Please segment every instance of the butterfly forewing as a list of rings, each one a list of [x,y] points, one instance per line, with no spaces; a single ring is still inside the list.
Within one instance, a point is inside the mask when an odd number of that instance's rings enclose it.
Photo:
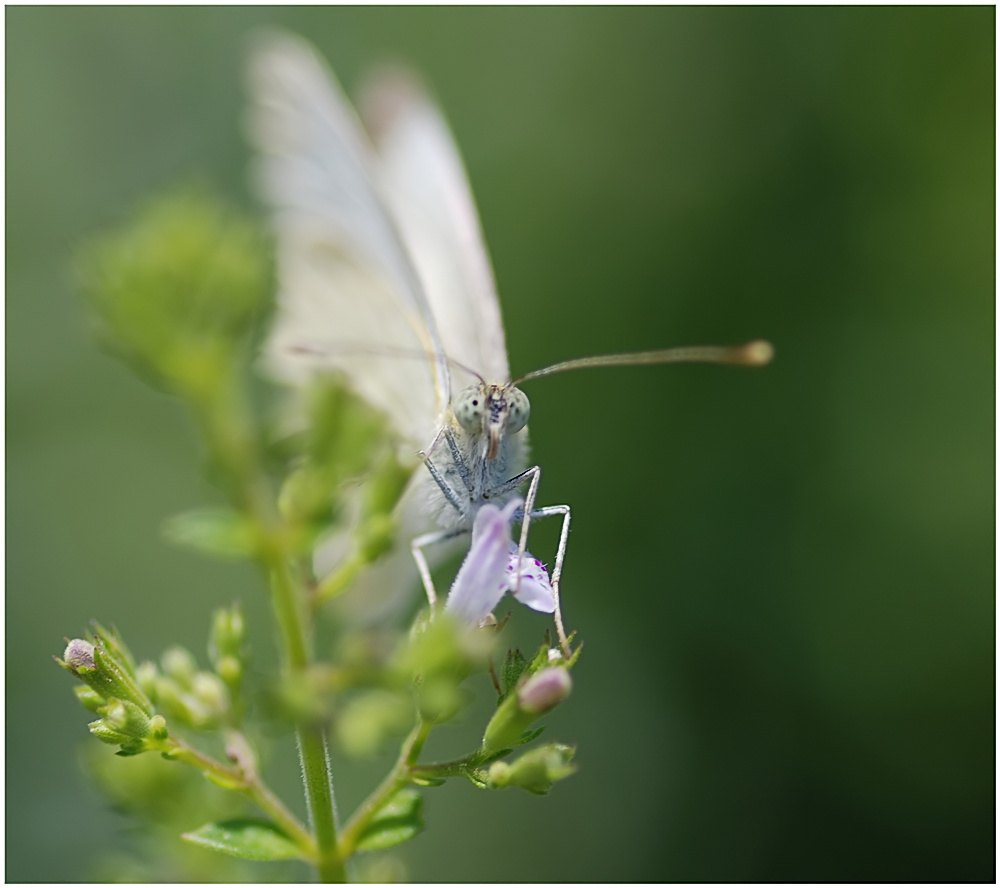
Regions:
[[[378,187],[378,161],[353,111],[328,67],[305,42],[285,34],[262,37],[251,60],[250,85],[252,100],[250,132],[260,156],[256,170],[258,190],[272,208],[278,242],[278,308],[265,356],[267,366],[282,379],[299,383],[323,366],[345,371],[356,391],[386,413],[414,448],[427,445],[450,399],[450,379],[445,353],[425,291]]]
[[[362,93],[361,112],[378,151],[384,194],[417,266],[447,355],[477,372],[489,382],[502,383],[510,379],[503,327],[493,274],[467,177],[458,151],[445,120],[412,74],[400,69],[387,69],[371,77]]]

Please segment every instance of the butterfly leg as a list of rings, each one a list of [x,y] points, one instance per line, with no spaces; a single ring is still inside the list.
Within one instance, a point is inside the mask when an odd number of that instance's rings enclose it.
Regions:
[[[436,483],[449,503],[460,515],[463,514],[463,507],[456,493],[424,451],[419,451],[418,456],[424,463]]]
[[[530,523],[533,518],[555,515],[563,515],[563,520],[554,568],[551,578],[555,608],[554,616],[559,642],[566,656],[570,655],[568,639],[566,635],[562,617],[559,585],[568,538],[570,522],[570,508],[566,505],[544,507],[536,510],[534,506],[540,481],[541,470],[539,466],[534,466],[505,482],[496,493],[501,494],[514,489],[530,477],[530,481],[522,513],[522,521],[518,549],[517,583],[519,587],[521,566],[527,547]]]
[[[550,578],[555,602],[554,618],[559,641],[565,655],[570,656],[569,642],[565,631],[561,609],[560,584],[570,525],[570,507],[566,505],[558,505],[538,508],[531,513],[531,519],[559,515],[563,516],[561,531],[553,571]],[[523,557],[523,549],[518,554]]]
[[[436,606],[437,598],[431,575],[423,550],[428,546],[437,544],[467,533],[465,529],[434,532],[422,535],[412,540],[411,545],[411,551],[417,566],[431,609]]]
[[[445,427],[443,431],[450,450],[454,464],[458,471],[463,482],[470,494],[473,492],[473,483],[470,472],[459,450],[453,434],[449,428]]]
[[[445,426],[438,432],[427,451],[419,451],[417,455],[424,463],[436,483],[452,507],[461,515],[465,511],[458,495],[445,478],[441,472],[431,460],[430,456],[444,436],[451,452],[453,462],[467,490],[471,495],[473,488],[473,484],[469,470],[462,457],[450,429]]]

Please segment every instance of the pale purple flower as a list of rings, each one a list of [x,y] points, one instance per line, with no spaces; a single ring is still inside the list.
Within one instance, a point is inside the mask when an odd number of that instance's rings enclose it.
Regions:
[[[499,603],[505,592],[512,591],[520,602],[537,611],[552,613],[555,609],[554,595],[545,566],[526,551],[521,562],[520,581],[518,585],[518,545],[511,540],[510,524],[522,501],[515,497],[501,509],[492,504],[484,504],[477,513],[473,527],[471,548],[453,583],[444,609],[465,623],[477,623],[484,619]]]

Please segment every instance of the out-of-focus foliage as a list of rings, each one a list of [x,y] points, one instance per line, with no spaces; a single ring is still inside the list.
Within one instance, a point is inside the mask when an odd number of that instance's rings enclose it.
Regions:
[[[112,613],[136,651],[202,647],[209,612],[241,596],[258,668],[274,664],[264,605],[249,569],[162,546],[160,522],[212,498],[210,487],[195,480],[200,457],[171,401],[156,398],[94,349],[72,283],[71,248],[179,175],[207,171],[233,201],[249,203],[238,72],[248,29],[280,23],[313,39],[352,89],[370,62],[401,55],[433,85],[464,153],[499,281],[514,373],[578,355],[768,336],[779,356],[769,369],[639,368],[540,380],[531,388],[533,444],[547,502],[570,502],[575,516],[563,585],[568,622],[588,640],[577,674],[588,701],[545,720],[579,744],[578,772],[545,800],[505,790],[488,807],[467,782],[452,781],[433,795],[434,827],[397,851],[414,880],[481,880],[484,836],[501,836],[518,854],[488,854],[490,880],[777,881],[990,881],[994,874],[994,9],[978,8],[252,9],[13,8],[7,12],[7,812],[7,880],[144,879],[143,871],[108,868],[131,853],[128,820],[110,811],[75,768],[79,742],[119,767],[145,767],[150,755],[122,760],[66,721],[82,714],[47,655],[66,629]],[[343,809],[361,800],[386,763],[348,764],[335,757]],[[298,777],[288,737],[275,736],[274,779],[293,798]],[[446,739],[427,748],[434,759],[461,753]],[[192,773],[200,791],[230,798]],[[541,524],[531,550],[546,558]],[[226,860],[186,845],[180,853]],[[370,874],[403,872],[387,861]],[[211,881],[208,870],[175,875]]]
[[[94,880],[116,882],[146,882],[287,881],[308,878],[308,870],[300,864],[270,863],[266,866],[242,862],[177,840],[177,836],[190,827],[192,810],[207,819],[222,820],[251,813],[254,808],[237,796],[212,785],[196,772],[154,755],[135,756],[125,760],[112,754],[106,745],[85,744],[82,757],[86,770],[117,811],[149,825],[149,829],[133,830],[116,850],[100,848],[89,874]]]

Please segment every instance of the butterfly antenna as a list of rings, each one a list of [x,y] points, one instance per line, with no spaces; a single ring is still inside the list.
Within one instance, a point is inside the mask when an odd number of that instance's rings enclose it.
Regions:
[[[765,340],[757,340],[738,346],[704,346],[682,347],[661,350],[596,356],[565,361],[530,372],[512,381],[512,385],[518,385],[526,381],[572,370],[594,367],[625,366],[652,364],[697,363],[709,363],[756,367],[767,365],[774,356],[773,346]]]

